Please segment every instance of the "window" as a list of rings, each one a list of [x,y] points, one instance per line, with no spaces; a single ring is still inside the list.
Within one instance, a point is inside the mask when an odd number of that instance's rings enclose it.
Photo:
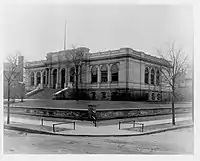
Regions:
[[[31,84],[33,87],[34,83],[34,73],[32,71],[30,78],[31,76]]]
[[[94,65],[91,70],[91,79],[92,83],[98,82],[97,81],[97,69]]]
[[[74,67],[73,66],[70,70],[70,82],[73,83],[74,83],[75,71]]]
[[[156,84],[159,85],[160,83],[160,74],[159,70],[157,70],[156,75]]]
[[[101,82],[107,82],[108,81],[107,77],[108,69],[107,71],[107,66],[105,65],[104,64],[101,68]]]
[[[145,84],[149,84],[149,70],[147,66],[145,69]]]
[[[111,71],[111,81],[114,82],[118,82],[118,67],[115,63],[113,66],[112,64]]]
[[[154,85],[154,79],[155,73],[153,68],[151,71],[151,84]]]

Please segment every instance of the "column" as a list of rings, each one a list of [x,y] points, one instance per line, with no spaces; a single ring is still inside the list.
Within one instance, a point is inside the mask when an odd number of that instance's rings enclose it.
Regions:
[[[90,65],[88,63],[86,66],[86,84],[87,88],[90,87],[90,82],[91,84],[90,78],[91,80],[90,76],[91,78],[90,73],[91,75],[90,69]]]
[[[111,73],[110,68],[111,64],[106,65],[108,66],[108,74],[107,72],[108,76],[107,75],[108,79],[108,83],[107,81],[108,86],[108,90],[110,88],[111,78]],[[110,96],[110,92],[109,90],[108,99]]]
[[[59,87],[59,73],[60,71],[61,70],[57,69],[57,74],[56,85],[56,89],[60,88]]]
[[[61,80],[62,76],[61,72],[62,68],[60,68],[58,72],[59,72],[58,79],[58,83],[61,88]]]
[[[34,72],[34,86],[37,86],[37,75],[36,77],[37,72]]]
[[[53,87],[53,69],[51,69],[50,75],[50,79],[51,81],[50,86]]]
[[[112,82],[111,81],[111,77],[110,64],[106,65],[108,66],[108,83]]]
[[[43,89],[43,77],[44,71],[41,71],[40,74],[41,78],[40,85],[40,89]]]
[[[68,85],[68,68],[65,68],[65,87],[69,86]]]
[[[92,66],[89,66],[88,64],[87,69],[87,83],[91,83],[92,79],[91,81],[91,72]]]
[[[148,83],[151,84],[151,67],[149,67],[149,76]]]
[[[101,72],[100,71],[101,65],[98,65],[97,70],[97,74],[98,72],[97,77],[97,83],[99,89],[100,86],[101,76]]]
[[[101,74],[100,70],[101,66],[99,64],[97,67],[97,82],[100,83],[101,81]]]
[[[51,86],[51,69],[49,67],[48,70],[49,68],[48,73],[48,88],[52,87]]]
[[[47,69],[45,69],[46,74],[46,78],[44,79],[46,79],[45,84],[46,87],[48,83],[47,84],[48,80]]]
[[[72,83],[70,81],[70,70],[71,68],[69,66],[67,73],[68,79],[67,77],[68,86],[72,87],[71,86]]]
[[[154,69],[154,84],[156,87],[156,69]]]

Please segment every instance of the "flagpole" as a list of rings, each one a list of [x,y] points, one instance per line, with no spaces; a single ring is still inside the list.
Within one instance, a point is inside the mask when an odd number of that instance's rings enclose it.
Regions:
[[[64,50],[66,50],[66,19],[65,21],[64,34]]]

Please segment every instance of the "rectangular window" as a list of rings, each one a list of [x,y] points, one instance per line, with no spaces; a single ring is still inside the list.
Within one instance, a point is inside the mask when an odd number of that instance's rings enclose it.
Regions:
[[[118,82],[118,73],[112,73],[112,80],[111,78],[112,82]]]
[[[97,75],[92,75],[92,83],[96,83],[97,81]]]
[[[107,72],[104,73],[103,71],[101,74],[101,82],[107,82],[108,81],[107,78]]]

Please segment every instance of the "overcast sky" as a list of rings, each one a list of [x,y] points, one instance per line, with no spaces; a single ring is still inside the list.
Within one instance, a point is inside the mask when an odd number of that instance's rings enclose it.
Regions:
[[[192,8],[188,6],[178,6],[128,5],[50,5],[44,4],[46,5],[15,5],[4,7],[4,41],[4,50],[6,54],[12,53],[16,51],[20,51],[27,61],[46,59],[45,58],[46,53],[61,50],[64,48],[63,42],[64,40],[64,24],[66,19],[67,25],[67,47],[71,49],[72,43],[78,47],[83,46],[90,48],[91,52],[110,50],[117,49],[124,47],[129,47],[135,50],[143,51],[152,55],[156,55],[156,48],[160,48],[164,45],[175,40],[180,47],[183,47],[184,51],[190,55],[193,53],[193,29]]]

